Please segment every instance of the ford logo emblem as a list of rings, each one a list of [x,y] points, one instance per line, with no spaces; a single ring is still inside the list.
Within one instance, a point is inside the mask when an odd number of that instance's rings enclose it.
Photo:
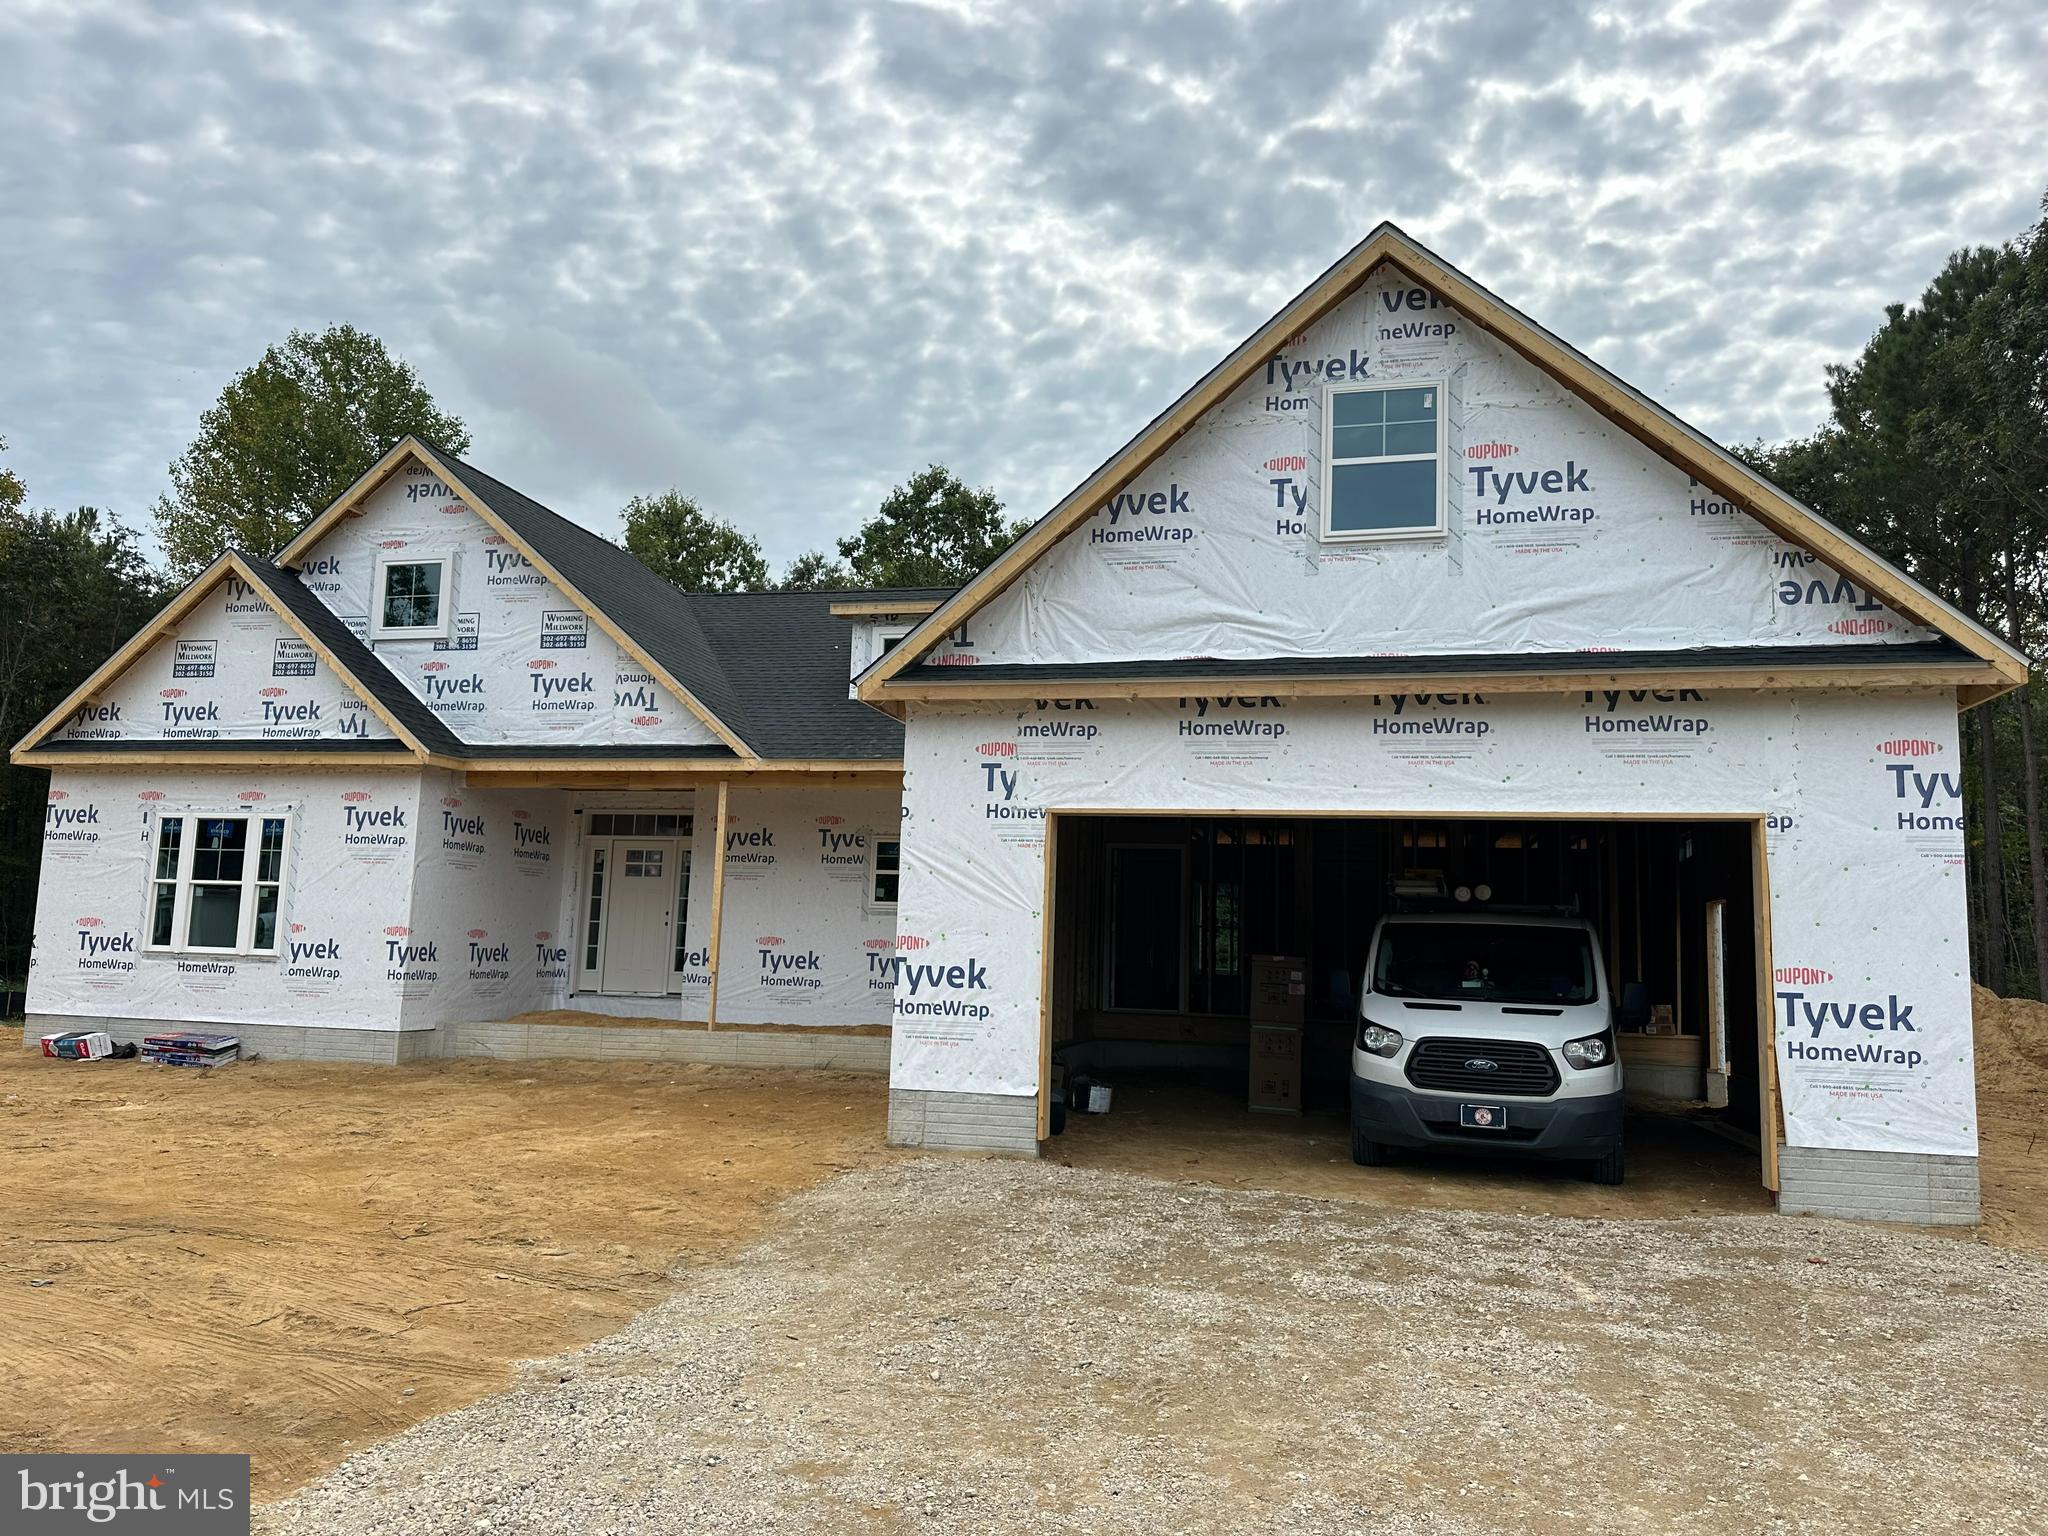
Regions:
[[[1466,1059],[1464,1065],[1467,1070],[1477,1072],[1488,1073],[1498,1071],[1498,1063],[1491,1059],[1480,1057]]]

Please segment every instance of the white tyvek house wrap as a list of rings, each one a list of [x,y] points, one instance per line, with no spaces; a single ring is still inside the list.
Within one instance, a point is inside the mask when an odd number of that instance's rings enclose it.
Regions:
[[[499,1019],[530,1010],[561,1007],[567,994],[570,955],[559,925],[571,834],[566,797],[551,790],[489,791],[465,787],[457,775],[434,770],[423,777],[416,833],[417,860],[404,962],[387,967],[386,982],[399,990],[405,1027]]]
[[[776,1023],[887,1024],[891,1013],[896,910],[871,901],[869,853],[875,835],[894,836],[901,806],[895,790],[733,790],[729,795],[721,976],[718,1002],[719,1024]],[[708,845],[701,840],[702,908],[709,915]],[[708,833],[709,816],[697,824]]]
[[[965,644],[941,644],[934,657],[951,663],[1088,662],[1139,658],[1414,655],[1827,643],[1871,645],[1931,638],[1802,551],[1790,546],[1655,455],[1450,308],[1409,285],[1380,279],[1340,305],[1201,421],[1106,508],[1066,537],[966,625]],[[1448,413],[1448,537],[1411,542],[1318,543],[1324,384],[1409,379],[1443,385]]]
[[[1347,811],[1425,816],[1453,811],[1504,815],[1637,813],[1676,818],[1717,813],[1767,816],[1778,1061],[1788,1138],[1792,1145],[1975,1155],[1976,1136],[1959,766],[1953,698],[1934,692],[1887,698],[1682,693],[1583,698],[1412,696],[1297,702],[1216,699],[983,711],[917,710],[908,727],[892,1083],[900,1088],[1025,1095],[1038,1089],[1046,810]]]
[[[231,575],[180,622],[176,635],[157,640],[102,696],[80,708],[56,735],[64,740],[177,739],[391,739],[391,733],[348,683],[344,683],[275,612],[265,596]]]
[[[418,822],[419,778],[412,772],[170,772],[56,773],[50,794],[28,1003],[31,1012],[75,1016],[391,1029],[399,1024],[399,992],[386,981],[393,930],[409,927],[414,835]],[[228,811],[285,815],[290,823],[290,847],[282,900],[283,950],[276,958],[146,952],[149,877],[158,816]]]
[[[868,858],[875,836],[895,836],[901,806],[895,791],[785,789],[758,791],[731,789],[719,1015],[720,1026],[758,1024],[886,1025],[891,1014],[895,910],[872,902]],[[576,988],[569,1006],[611,1013],[701,1023],[709,1013],[714,792],[673,796],[638,792],[576,794],[575,889],[562,914],[562,928],[573,940]],[[585,976],[590,846],[585,830],[593,812],[637,809],[692,814],[690,899],[685,922],[685,960],[677,994],[662,998],[598,997],[595,978]]]
[[[300,567],[301,578],[461,739],[473,743],[714,745],[719,739],[687,708],[421,464],[415,461],[369,498],[359,514],[344,519],[310,551]],[[384,555],[453,556],[450,577],[454,619],[448,639],[370,640],[368,617],[377,558]]]

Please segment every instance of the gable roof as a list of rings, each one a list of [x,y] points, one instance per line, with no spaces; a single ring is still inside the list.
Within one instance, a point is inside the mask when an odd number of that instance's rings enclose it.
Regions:
[[[23,737],[13,750],[16,755],[56,745],[43,740],[79,708],[111,685],[232,574],[263,594],[270,608],[393,733],[398,745],[422,760],[462,745],[323,603],[293,578],[262,559],[231,549],[217,559]],[[251,748],[271,748],[275,742],[249,742]],[[89,746],[103,750],[109,744],[97,741]],[[387,750],[394,750],[393,743],[379,743]]]
[[[417,459],[660,682],[736,754],[749,759],[760,756],[733,725],[741,714],[737,692],[685,606],[676,603],[677,590],[625,551],[479,469],[408,435],[330,506],[299,531],[274,557],[279,566],[292,566],[361,501],[410,460]]]
[[[996,560],[923,619],[902,642],[867,669],[858,682],[859,698],[880,705],[891,698],[891,683],[916,668],[934,645],[1009,587],[1057,543],[1084,523],[1306,328],[1344,301],[1382,267],[1391,267],[1428,289],[1656,453],[1713,489],[1777,535],[1805,548],[1857,581],[1894,610],[1953,642],[1983,665],[1985,697],[2025,683],[2029,661],[2022,653],[1746,466],[1730,452],[1545,329],[1387,222],[1382,224],[1267,321],[1075,488]],[[961,696],[972,697],[971,677],[962,679]]]

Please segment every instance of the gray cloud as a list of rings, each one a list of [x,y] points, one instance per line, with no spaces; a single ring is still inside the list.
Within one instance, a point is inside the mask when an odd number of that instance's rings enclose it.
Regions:
[[[678,484],[756,531],[779,560],[847,531],[891,484],[936,458],[1039,512],[1371,225],[1387,217],[1725,442],[1808,430],[1824,411],[1822,365],[1847,354],[1958,245],[2006,238],[2032,220],[2045,176],[2048,2],[1836,7],[1815,0],[1592,9],[1543,1],[1399,14],[1316,3],[996,6],[979,0],[887,5],[350,6],[259,10],[67,0],[0,11],[0,55],[16,66],[0,108],[0,230],[9,259],[0,283],[0,430],[39,502],[97,501],[138,520],[219,387],[289,328],[349,320],[383,335],[473,427],[477,462],[602,531],[628,494]]]

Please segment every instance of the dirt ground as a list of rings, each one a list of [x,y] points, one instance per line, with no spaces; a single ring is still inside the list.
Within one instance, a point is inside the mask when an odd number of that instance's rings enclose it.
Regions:
[[[2035,1536],[2048,1527],[2040,1454],[2048,1410],[2048,1265],[1997,1247],[1866,1225],[1739,1213],[1650,1222],[1395,1208],[1015,1161],[924,1160],[853,1174],[792,1198],[786,1221],[596,1346],[529,1371],[518,1388],[384,1442],[258,1518],[263,1536],[468,1536],[474,1532],[1074,1533],[1498,1536],[1732,1536],[1965,1531]]]
[[[43,1061],[0,1032],[0,1163],[7,1191],[0,1260],[8,1338],[0,1357],[0,1446],[12,1451],[170,1448],[251,1452],[258,1498],[278,1495],[370,1441],[504,1387],[515,1363],[599,1337],[670,1291],[672,1271],[701,1265],[755,1237],[782,1196],[884,1157],[885,1084],[879,1076],[620,1063],[462,1061],[393,1068],[249,1061],[212,1074],[121,1062],[75,1065]]]
[[[122,1063],[80,1066],[43,1062],[0,1033],[0,1154],[10,1205],[0,1232],[0,1291],[10,1301],[0,1445],[10,1449],[209,1448],[253,1453],[259,1497],[274,1497],[324,1472],[356,1448],[502,1389],[516,1364],[597,1339],[779,1225],[776,1203],[843,1171],[883,1162],[884,1083],[879,1077],[618,1063],[460,1061],[391,1068],[252,1062],[212,1075]],[[1166,1190],[1275,1191],[1356,1205],[1481,1213],[1574,1231],[1598,1221],[1742,1220],[1770,1209],[1751,1152],[1665,1117],[1639,1117],[1632,1126],[1630,1182],[1609,1190],[1560,1169],[1435,1159],[1373,1171],[1353,1168],[1340,1111],[1291,1120],[1245,1116],[1231,1096],[1178,1092],[1130,1080],[1107,1118],[1077,1117],[1048,1160],[1083,1178],[1139,1176]],[[1984,1228],[1939,1239],[2048,1255],[2048,1006],[1979,996]],[[860,1273],[869,1260],[851,1248],[835,1259]],[[1076,1313],[1063,1330],[1097,1326]]]

